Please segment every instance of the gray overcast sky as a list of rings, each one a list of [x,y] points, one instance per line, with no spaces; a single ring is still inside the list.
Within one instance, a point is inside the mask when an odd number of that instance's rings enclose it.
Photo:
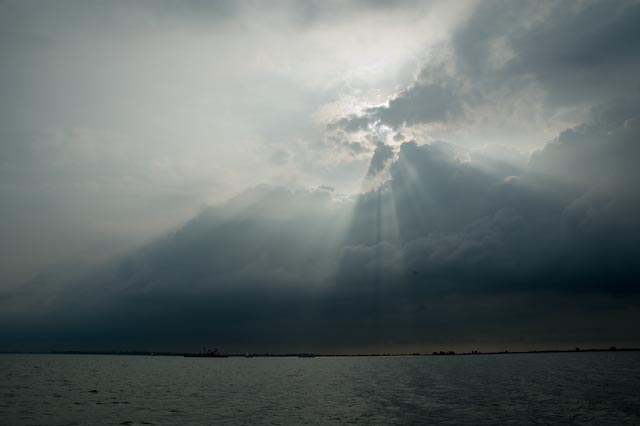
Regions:
[[[626,327],[638,318],[635,258],[639,241],[637,181],[640,76],[640,4],[636,1],[349,1],[199,2],[0,1],[0,299],[4,312],[0,320],[27,324],[0,335],[11,346],[49,320],[53,328],[31,340],[66,336],[69,346],[88,339],[63,313],[70,305],[81,307],[74,318],[107,323],[104,333],[118,336],[122,325],[151,304],[149,320],[191,327],[196,313],[227,299],[238,309],[206,320],[233,323],[210,337],[239,347],[300,315],[292,304],[310,311],[305,330],[315,330],[317,345],[416,345],[444,339],[428,326],[463,309],[472,317],[484,306],[507,306],[504,317],[518,317],[513,307],[522,304],[530,317],[551,305],[545,318],[513,321],[531,332],[532,342],[566,341],[566,335],[549,336],[542,333],[556,320],[595,325],[580,335],[581,342],[600,342],[614,328],[622,341],[640,342],[640,337]],[[493,335],[498,342],[514,340],[519,328],[497,330],[497,319],[486,317],[473,335],[452,319],[447,329],[461,341]],[[124,344],[149,335],[149,344],[162,340],[144,326],[108,343]],[[232,321],[241,312],[248,318],[277,317],[260,331]],[[309,344],[293,329],[280,340],[263,339],[262,345]],[[375,321],[384,322],[380,336],[398,335],[397,341],[371,341]],[[255,294],[264,294],[274,305],[259,307]],[[106,322],[119,309],[134,316]],[[335,307],[330,327],[319,320]],[[197,329],[191,337],[196,341],[207,332]],[[344,333],[326,336],[331,326]],[[445,301],[430,309],[433,299]]]

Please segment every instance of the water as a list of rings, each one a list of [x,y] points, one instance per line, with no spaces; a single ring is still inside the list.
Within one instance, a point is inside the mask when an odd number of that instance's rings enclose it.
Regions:
[[[579,353],[434,357],[265,358],[204,359],[175,357],[56,355],[0,355],[0,425],[106,425],[130,424],[177,425],[301,425],[305,424],[426,425],[498,425],[513,424],[640,425],[640,353]]]

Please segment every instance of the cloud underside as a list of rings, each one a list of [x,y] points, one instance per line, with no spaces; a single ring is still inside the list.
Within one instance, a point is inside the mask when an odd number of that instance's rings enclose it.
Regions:
[[[388,162],[389,180],[375,190],[353,198],[342,198],[326,188],[309,191],[263,186],[249,190],[222,206],[207,208],[177,232],[111,264],[60,285],[56,277],[41,277],[24,289],[3,295],[1,321],[19,325],[1,328],[0,338],[11,346],[35,340],[56,346],[155,345],[213,342],[221,346],[244,349],[309,347],[318,348],[460,344],[497,346],[507,341],[517,345],[632,342],[639,337],[634,327],[639,317],[639,197],[637,189],[640,130],[640,99],[629,97],[595,107],[588,122],[566,131],[532,155],[526,166],[517,166],[491,156],[476,155],[464,161],[454,147],[444,142],[421,145],[413,141],[402,144],[395,159],[381,147],[369,170],[377,170],[377,162]]]

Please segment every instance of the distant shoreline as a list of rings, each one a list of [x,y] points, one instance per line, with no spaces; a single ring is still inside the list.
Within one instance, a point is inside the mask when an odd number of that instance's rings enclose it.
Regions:
[[[610,353],[619,352],[639,352],[640,348],[621,348],[612,347],[606,348],[572,349],[513,351],[490,351],[486,352],[476,351],[468,352],[440,351],[428,353],[364,353],[342,354],[326,354],[306,352],[292,353],[225,353],[223,357],[213,357],[201,356],[197,353],[189,352],[136,351],[78,351],[74,350],[58,351],[0,351],[0,355],[112,355],[135,356],[166,356],[204,358],[275,358],[294,357],[298,358],[333,357],[430,357],[469,356],[494,355],[550,354],[557,353],[585,353],[606,352]]]

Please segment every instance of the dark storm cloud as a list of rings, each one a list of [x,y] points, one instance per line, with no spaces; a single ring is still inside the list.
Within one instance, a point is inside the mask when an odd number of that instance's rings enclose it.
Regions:
[[[512,102],[514,98],[530,103],[531,90],[541,90],[550,116],[556,107],[583,105],[590,106],[640,89],[640,3],[626,0],[577,2],[536,1],[514,2],[496,0],[480,2],[469,18],[461,23],[451,36],[450,59],[437,59],[426,64],[419,74],[416,82],[393,96],[386,105],[370,108],[360,115],[354,115],[340,119],[333,124],[350,132],[365,130],[374,123],[384,124],[393,128],[422,124],[454,122],[469,111],[493,102]]]
[[[456,65],[459,71],[472,80],[477,79],[494,88],[500,87],[526,85],[529,78],[544,88],[551,102],[561,104],[608,99],[625,94],[639,83],[637,72],[640,62],[640,4],[635,1],[618,0],[614,1],[562,2],[520,2],[494,1],[482,2],[475,12],[453,37]],[[497,58],[502,52],[507,56],[501,61]]]
[[[371,178],[376,176],[383,171],[394,155],[394,152],[392,147],[381,142],[379,142],[376,147],[373,155],[370,162],[369,168],[367,172],[367,177]]]
[[[378,189],[354,199],[341,199],[330,190],[294,191],[275,187],[257,187],[219,207],[206,209],[177,232],[103,268],[60,285],[54,277],[43,277],[28,290],[4,295],[2,323],[15,325],[3,328],[3,345],[17,347],[32,339],[65,346],[192,344],[204,341],[237,348],[346,347],[378,345],[441,344],[450,341],[497,343],[526,337],[522,344],[580,341],[586,342],[633,341],[639,337],[629,325],[638,319],[640,272],[636,260],[640,254],[640,198],[637,191],[640,130],[640,104],[637,99],[623,99],[593,108],[590,121],[565,132],[532,156],[527,166],[489,167],[482,160],[462,161],[455,148],[444,142],[420,145],[412,141],[402,145],[397,159],[390,164],[390,180]],[[562,331],[548,332],[562,322]]]
[[[29,337],[57,343],[73,338],[77,341],[119,343],[113,336],[121,336],[126,341],[154,342],[162,345],[165,338],[171,344],[202,342],[203,337],[230,343],[294,341],[290,336],[308,305],[314,284],[326,281],[336,257],[346,215],[341,202],[334,201],[329,190],[293,192],[283,188],[257,187],[233,199],[221,208],[208,208],[175,233],[111,264],[75,278],[46,276],[8,295],[7,306],[17,308],[3,310],[3,317],[14,314],[22,319],[16,326],[4,329],[4,338],[15,333],[28,341]],[[39,324],[37,330],[30,327],[33,322]]]
[[[635,98],[615,101],[593,109],[590,122],[564,132],[555,140],[533,154],[528,165],[515,175],[513,169],[483,167],[482,163],[460,161],[451,146],[443,143],[420,146],[413,142],[402,144],[398,160],[390,167],[391,179],[380,192],[363,196],[370,204],[393,207],[398,224],[397,238],[400,242],[397,257],[403,259],[405,269],[426,282],[469,283],[483,288],[506,285],[518,291],[528,287],[550,286],[560,291],[637,291],[638,268],[633,266],[633,259],[640,254],[638,247],[640,199],[635,186],[640,179],[638,169],[640,130],[636,124],[640,111],[639,101]],[[374,230],[377,212],[371,205],[368,226]]]
[[[385,105],[367,109],[364,116],[354,116],[341,119],[333,126],[342,126],[346,131],[351,132],[362,130],[367,130],[369,125],[377,122],[394,128],[398,128],[404,125],[409,126],[419,124],[445,122],[458,117],[462,112],[462,105],[454,88],[441,84],[426,84],[416,83],[398,94]]]

